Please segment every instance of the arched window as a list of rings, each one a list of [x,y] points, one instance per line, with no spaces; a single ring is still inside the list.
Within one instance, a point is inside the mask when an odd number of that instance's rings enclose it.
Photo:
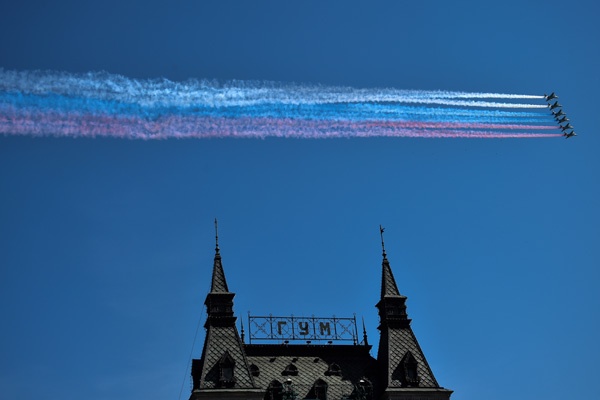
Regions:
[[[252,376],[258,377],[260,373],[259,369],[255,364],[251,364],[249,368]]]
[[[307,396],[307,398],[323,400],[327,400],[327,393],[328,385],[324,380],[320,379],[318,379],[314,384]]]
[[[269,385],[264,399],[267,400],[282,400],[283,398],[283,386],[279,381],[275,380],[273,380]]]
[[[298,370],[296,366],[294,364],[290,363],[285,369],[282,373],[282,375],[288,376],[289,375],[295,376],[298,374]]]
[[[330,376],[332,375],[337,376],[341,376],[341,369],[338,364],[334,363],[333,363],[329,365],[328,369],[325,373],[325,375]]]

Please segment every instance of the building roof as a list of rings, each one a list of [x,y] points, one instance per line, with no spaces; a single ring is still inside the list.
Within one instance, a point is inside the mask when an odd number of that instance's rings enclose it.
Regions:
[[[211,284],[211,293],[227,293],[229,292],[222,264],[222,260],[217,246],[216,253],[214,259],[214,263]]]
[[[311,391],[319,381],[327,383],[327,397],[331,399],[340,399],[350,396],[355,390],[361,379],[369,381],[376,379],[376,361],[369,353],[371,346],[357,345],[253,345],[246,344],[244,348],[246,352],[251,371],[256,371],[254,378],[256,385],[261,388],[267,389],[273,380],[283,383],[289,378],[293,384],[294,391],[298,399],[311,398]]]
[[[381,297],[376,306],[379,310],[381,336],[376,360],[369,354],[371,347],[365,340],[362,344],[345,345],[335,344],[289,344],[284,341],[280,344],[245,344],[238,334],[233,309],[234,293],[229,292],[222,264],[217,237],[211,287],[205,302],[207,307],[206,336],[201,359],[192,361],[193,390],[190,399],[211,398],[229,398],[235,394],[236,398],[275,400],[282,399],[282,390],[293,387],[294,399],[369,399],[412,400],[417,399],[448,400],[452,392],[439,386],[412,330],[406,311],[406,297],[400,294],[385,252],[383,247]],[[383,246],[383,228],[379,228],[381,233]]]
[[[400,296],[400,293],[393,275],[390,264],[387,258],[385,253],[383,255],[382,272],[381,298],[393,296]]]
[[[389,345],[388,349],[389,353],[389,363],[391,367],[389,370],[388,387],[402,387],[403,384],[400,372],[400,365],[408,351],[414,357],[417,363],[417,372],[420,379],[419,387],[436,388],[440,388],[432,372],[411,328],[405,329],[396,329],[390,330]]]
[[[229,355],[235,364],[235,382],[231,387],[238,388],[254,388],[254,383],[248,369],[248,364],[246,359],[246,355],[242,349],[242,343],[235,328],[230,326],[226,327],[216,327],[212,327],[207,332],[202,358],[196,362],[197,368],[206,372],[201,374],[198,387],[201,389],[217,388],[220,379],[219,372],[219,363],[225,354]]]

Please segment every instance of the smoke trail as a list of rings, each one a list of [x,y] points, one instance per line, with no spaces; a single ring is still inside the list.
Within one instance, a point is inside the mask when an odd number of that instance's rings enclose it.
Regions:
[[[123,115],[143,115],[147,118],[155,118],[166,114],[238,117],[251,116],[276,118],[282,116],[290,118],[315,119],[334,119],[338,118],[358,120],[378,119],[395,120],[444,121],[455,121],[459,115],[462,120],[473,122],[506,123],[543,122],[539,114],[527,112],[511,112],[482,110],[475,115],[472,110],[464,110],[452,108],[439,108],[372,103],[304,104],[300,105],[278,104],[265,104],[249,106],[211,107],[194,105],[186,107],[151,107],[112,101],[83,98],[75,98],[62,95],[26,95],[11,93],[0,94],[0,108],[11,106],[23,109],[52,109],[62,112],[82,112],[95,113],[99,112]]]
[[[105,115],[62,115],[51,113],[28,113],[17,119],[4,115],[0,117],[0,131],[21,135],[45,136],[50,132],[57,136],[72,136],[95,137],[107,136],[149,139],[162,139],[172,137],[208,138],[215,137],[252,137],[256,138],[275,137],[323,138],[334,137],[370,137],[385,136],[418,137],[553,137],[561,134],[544,134],[528,132],[528,126],[502,126],[502,131],[493,126],[482,124],[430,124],[359,121],[307,120],[261,118],[228,118],[167,116],[151,121],[132,116],[124,117]],[[545,130],[553,128],[543,126],[534,128]]]
[[[245,106],[268,103],[295,104],[312,104],[374,102],[384,102],[478,107],[511,108],[545,108],[545,105],[456,100],[450,100],[456,98],[490,98],[491,94],[467,94],[460,92],[454,92],[383,89],[360,89],[345,87],[337,87],[298,85],[284,85],[271,82],[235,81],[221,85],[212,81],[196,81],[192,80],[182,83],[165,80],[136,80],[106,73],[70,74],[65,73],[23,72],[15,72],[0,70],[0,90],[36,94],[54,94],[137,103],[143,105],[170,106],[184,106],[190,103],[215,107],[224,106]],[[504,98],[529,98],[532,96],[498,94]]]
[[[181,83],[164,80],[136,80],[106,73],[71,74],[62,72],[20,72],[0,70],[0,133],[11,135],[94,137],[110,136],[128,138],[159,139],[175,137],[205,138],[210,137],[299,137],[306,138],[397,136],[410,137],[466,137],[497,138],[520,137],[557,137],[560,133],[542,133],[556,129],[541,96],[531,95],[385,89],[359,89],[343,87],[235,81],[223,84],[212,81],[189,81]],[[512,102],[532,99],[532,103]]]

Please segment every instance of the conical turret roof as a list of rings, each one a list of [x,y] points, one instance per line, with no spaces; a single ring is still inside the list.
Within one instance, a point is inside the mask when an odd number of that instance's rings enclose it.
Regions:
[[[216,245],[215,250],[215,254],[213,266],[211,286],[211,293],[229,293],[229,292],[222,264],[218,240],[218,225],[216,217],[215,219],[215,241]]]
[[[223,268],[222,263],[221,256],[217,245],[213,266],[211,288],[210,293],[227,293],[229,292]]]
[[[382,268],[382,275],[381,296],[382,300],[385,297],[392,297],[401,296],[392,272],[390,264],[384,251],[383,255]]]

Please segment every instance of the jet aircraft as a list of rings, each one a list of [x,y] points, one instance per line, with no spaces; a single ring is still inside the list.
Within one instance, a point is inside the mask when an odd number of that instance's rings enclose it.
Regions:
[[[574,129],[573,126],[570,125],[570,123],[567,123],[565,126],[559,125],[560,129],[564,132],[567,130],[571,129],[572,130]]]
[[[559,120],[558,119],[559,117],[564,116],[565,116],[565,113],[561,110],[560,110],[557,112],[556,113],[553,109],[552,114],[554,115],[555,119]]]
[[[558,101],[555,101],[552,105],[548,104],[548,108],[549,106],[550,110],[552,110],[556,108],[562,107],[563,106],[559,104]]]
[[[561,124],[565,122],[570,121],[568,120],[570,119],[565,116],[561,117],[563,118],[557,119],[558,124]]]
[[[554,100],[552,99],[556,99],[559,97],[553,92],[549,95],[544,94],[544,96],[546,100],[547,101]]]
[[[567,133],[568,132],[563,133],[563,137],[564,135],[566,139],[567,139],[573,136],[577,136],[577,135],[573,129],[572,131]]]

